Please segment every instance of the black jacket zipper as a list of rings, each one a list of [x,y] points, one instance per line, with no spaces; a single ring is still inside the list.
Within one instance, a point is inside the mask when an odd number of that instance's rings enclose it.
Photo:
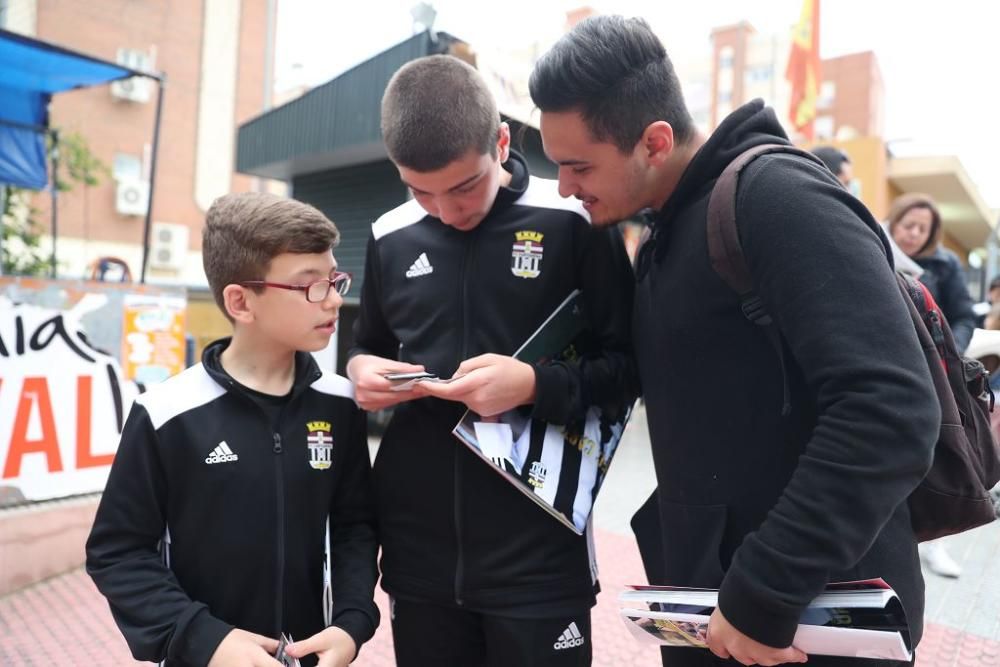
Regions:
[[[283,631],[283,591],[285,548],[284,528],[285,530],[284,513],[283,468],[283,450],[280,433],[273,432],[273,451],[276,456],[276,506],[277,528],[277,583],[275,600],[276,608],[276,636],[280,636]]]
[[[464,605],[462,594],[464,571],[464,557],[462,527],[462,484],[460,448],[456,446],[453,450],[454,472],[454,517],[456,536],[456,563],[454,587],[455,603],[460,606]],[[462,293],[461,297],[462,317],[462,345],[458,362],[459,364],[467,358],[469,348],[470,316],[469,310],[467,269],[471,261],[478,229],[474,229],[467,233],[465,251],[463,258],[460,275]]]

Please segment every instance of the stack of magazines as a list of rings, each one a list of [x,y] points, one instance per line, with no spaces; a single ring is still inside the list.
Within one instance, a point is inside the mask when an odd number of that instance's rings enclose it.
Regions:
[[[912,647],[904,610],[895,592],[882,578],[862,581],[833,583],[804,610],[792,644],[807,654],[912,661]],[[637,586],[629,587],[618,596],[624,607],[620,612],[629,630],[641,641],[666,646],[707,648],[706,640],[709,618],[717,604],[718,590],[656,586]]]

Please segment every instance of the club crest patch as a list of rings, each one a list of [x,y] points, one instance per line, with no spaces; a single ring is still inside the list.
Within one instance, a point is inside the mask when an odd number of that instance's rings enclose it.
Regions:
[[[516,239],[512,249],[512,258],[511,271],[515,277],[535,279],[540,275],[544,249],[542,244],[543,234],[538,232],[528,230],[515,232]]]
[[[309,466],[317,470],[325,470],[330,468],[332,461],[332,453],[333,441],[331,433],[331,423],[324,421],[311,421],[306,424],[308,433],[307,443],[310,454]]]
[[[534,461],[530,466],[528,482],[529,484],[537,489],[543,488],[547,474],[547,468],[539,461]]]

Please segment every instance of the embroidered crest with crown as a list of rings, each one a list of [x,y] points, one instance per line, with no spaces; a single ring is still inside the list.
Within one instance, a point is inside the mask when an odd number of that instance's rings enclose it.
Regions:
[[[544,486],[545,481],[547,474],[547,468],[539,461],[534,461],[530,466],[528,482],[530,485],[536,488],[540,488]]]
[[[515,233],[516,240],[512,249],[512,259],[511,272],[517,277],[534,279],[540,275],[540,267],[543,256],[543,249],[542,240],[544,235],[538,232],[524,230]]]
[[[325,470],[330,468],[332,460],[332,450],[333,442],[331,432],[331,423],[324,421],[313,421],[306,424],[308,432],[307,442],[310,453],[309,465],[315,470]]]

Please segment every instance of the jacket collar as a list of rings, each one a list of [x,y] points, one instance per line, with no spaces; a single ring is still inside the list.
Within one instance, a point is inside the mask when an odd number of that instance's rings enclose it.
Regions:
[[[231,336],[216,340],[206,346],[202,354],[202,363],[208,374],[217,384],[230,391],[240,391],[240,387],[224,369],[221,363],[221,353],[230,346]],[[322,372],[319,368],[314,358],[309,352],[295,352],[295,375],[293,382],[291,394],[293,398],[297,396],[322,376]]]
[[[517,151],[511,150],[508,159],[502,166],[506,170],[512,174],[511,182],[506,186],[501,186],[495,201],[491,210],[491,214],[495,213],[508,207],[519,199],[527,190],[530,178],[525,159]]]

